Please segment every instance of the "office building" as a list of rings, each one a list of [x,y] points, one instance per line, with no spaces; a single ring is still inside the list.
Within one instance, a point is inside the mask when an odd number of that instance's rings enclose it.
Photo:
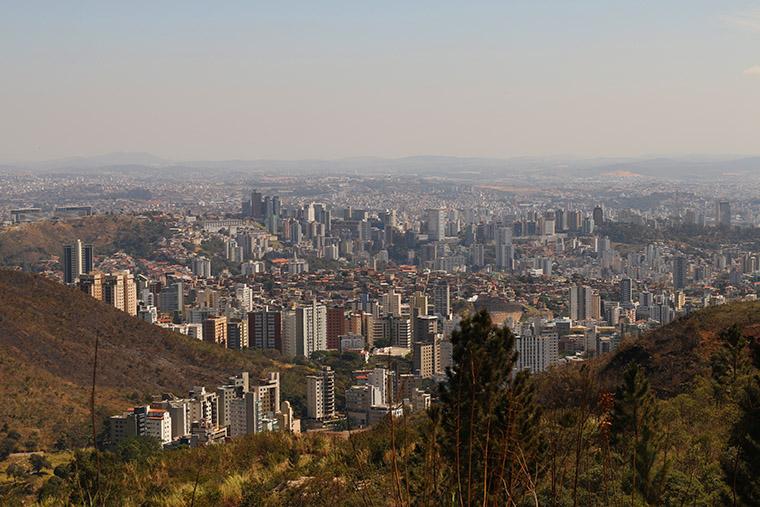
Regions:
[[[594,225],[602,225],[605,221],[605,216],[603,208],[600,206],[596,206],[593,211],[592,216]]]
[[[683,256],[673,257],[673,265],[672,269],[674,290],[682,290],[686,287],[687,281],[687,270],[688,268],[686,260]]]
[[[498,270],[512,270],[514,267],[514,251],[512,241],[512,228],[501,226],[496,229],[496,244],[495,248],[496,266]]]
[[[429,209],[427,213],[427,218],[428,236],[431,241],[440,241],[445,239],[446,217],[446,213],[444,209]]]
[[[158,307],[161,312],[169,313],[180,312],[183,310],[184,304],[183,282],[177,282],[161,289],[158,299]]]
[[[620,303],[622,307],[626,308],[631,306],[633,302],[633,280],[630,278],[623,278],[620,283]]]
[[[90,273],[93,269],[93,246],[90,244],[84,244],[79,238],[76,242],[70,245],[65,245],[64,248],[62,263],[63,263],[64,283],[68,284],[72,284],[76,282],[81,274]]]
[[[732,223],[732,215],[730,202],[726,201],[718,201],[716,204],[716,225],[721,226],[730,227]]]

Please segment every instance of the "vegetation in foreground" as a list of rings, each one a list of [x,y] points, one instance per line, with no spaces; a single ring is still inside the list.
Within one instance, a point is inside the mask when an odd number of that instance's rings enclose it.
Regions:
[[[625,366],[621,381],[613,393],[600,388],[595,371],[589,366],[559,368],[545,375],[540,385],[525,373],[510,375],[515,359],[511,332],[494,327],[485,312],[463,321],[462,330],[453,336],[455,365],[437,403],[429,413],[389,420],[371,430],[342,436],[318,433],[299,436],[277,433],[254,435],[222,446],[162,452],[150,440],[132,440],[111,451],[80,450],[68,461],[54,467],[25,465],[7,470],[2,492],[8,505],[33,497],[43,505],[243,505],[424,505],[757,505],[760,501],[760,373],[760,345],[747,339],[736,324],[723,330],[709,359],[709,374],[699,376],[688,391],[665,400],[654,397],[645,369],[633,362]]]

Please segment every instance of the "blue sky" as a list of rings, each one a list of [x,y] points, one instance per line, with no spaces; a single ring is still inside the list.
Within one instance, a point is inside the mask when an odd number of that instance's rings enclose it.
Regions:
[[[30,160],[118,151],[146,151],[172,159],[334,158],[365,155],[396,156],[427,154],[504,157],[530,155],[607,156],[611,155],[757,153],[760,128],[760,2],[710,1],[564,1],[505,2],[317,2],[0,2],[0,160]]]

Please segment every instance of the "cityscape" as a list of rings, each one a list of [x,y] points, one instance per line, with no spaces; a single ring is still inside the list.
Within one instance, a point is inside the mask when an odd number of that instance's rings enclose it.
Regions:
[[[23,3],[6,6],[0,20],[3,78],[0,96],[0,479],[0,505],[139,507],[416,506],[760,506],[760,90],[760,9],[749,2],[548,2],[226,3],[218,6],[194,0],[180,3]]]

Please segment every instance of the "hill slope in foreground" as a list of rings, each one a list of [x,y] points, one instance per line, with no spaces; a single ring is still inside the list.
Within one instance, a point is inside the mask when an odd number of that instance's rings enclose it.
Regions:
[[[100,336],[97,378],[97,406],[100,417],[119,411],[151,395],[163,392],[184,393],[194,385],[216,386],[228,376],[243,370],[260,373],[267,368],[287,367],[260,354],[236,352],[194,340],[133,318],[78,291],[41,276],[6,270],[0,270],[0,398],[0,420],[24,434],[38,433],[41,445],[49,444],[62,435],[69,435],[72,444],[79,443],[89,430],[88,419],[95,337]]]
[[[284,382],[297,388],[308,367],[285,364],[254,351],[242,353],[197,341],[137,320],[84,294],[41,276],[0,269],[0,397],[0,421],[25,434],[37,432],[43,445],[48,445],[63,434],[70,436],[70,444],[81,444],[89,432],[89,403],[95,336],[100,336],[97,379],[97,405],[100,418],[161,392],[184,393],[194,385],[216,386],[228,376],[246,370],[258,374],[274,367],[282,371]],[[628,343],[623,343],[615,353],[600,361],[597,367],[603,383],[613,386],[619,383],[624,367],[634,360],[646,369],[652,386],[660,396],[667,397],[686,391],[696,377],[708,372],[710,355],[718,348],[717,334],[734,323],[738,323],[747,337],[760,337],[760,302],[746,302],[707,308]]]
[[[626,366],[632,362],[636,362],[645,369],[651,385],[658,395],[665,398],[677,395],[687,391],[697,377],[709,374],[711,356],[720,346],[718,337],[721,332],[734,324],[738,325],[748,340],[760,340],[760,302],[737,302],[728,304],[706,308],[675,321],[668,325],[648,333],[636,340],[625,342],[612,354],[600,360],[599,369],[601,380],[610,388],[620,383]]]

